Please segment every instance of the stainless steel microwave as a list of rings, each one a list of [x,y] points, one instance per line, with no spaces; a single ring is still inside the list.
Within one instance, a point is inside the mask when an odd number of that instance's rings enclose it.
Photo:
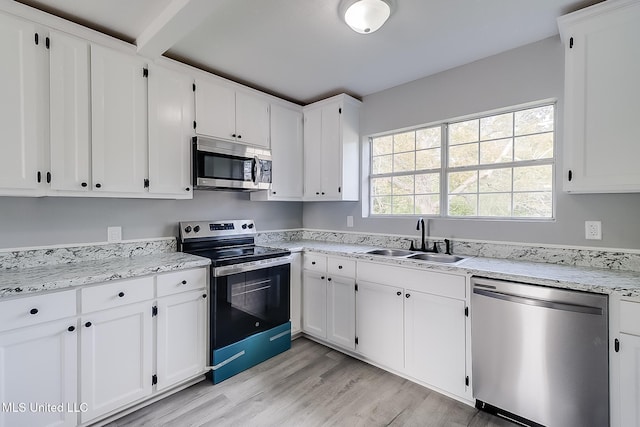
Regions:
[[[200,137],[192,137],[192,151],[193,161],[192,168],[194,189],[249,191],[265,190],[270,188],[272,180],[272,169],[271,151],[239,144]]]

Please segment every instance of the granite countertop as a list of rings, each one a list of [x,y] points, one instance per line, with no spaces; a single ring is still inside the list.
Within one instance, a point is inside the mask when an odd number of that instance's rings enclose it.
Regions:
[[[210,259],[178,252],[126,257],[115,257],[98,260],[14,269],[0,271],[0,298],[10,297],[44,291],[62,289],[76,286],[100,283],[109,281],[172,271],[206,266],[210,265]]]
[[[351,257],[355,259],[386,263],[430,270],[472,275],[496,279],[508,280],[552,287],[623,296],[640,297],[640,273],[627,271],[570,266],[546,263],[493,258],[469,257],[455,265],[438,263],[394,257],[365,254],[368,250],[381,248],[372,246],[315,241],[311,240],[294,241],[269,242],[268,246],[288,249],[294,252],[306,250],[332,255]]]

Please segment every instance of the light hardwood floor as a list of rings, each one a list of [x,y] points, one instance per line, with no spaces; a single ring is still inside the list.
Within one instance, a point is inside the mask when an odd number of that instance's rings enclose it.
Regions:
[[[214,386],[208,381],[201,382],[187,389],[126,416],[108,425],[110,427],[133,426],[340,426],[467,426],[482,427],[515,426],[506,421],[482,412],[406,380],[304,338],[299,338],[292,342],[292,349]]]

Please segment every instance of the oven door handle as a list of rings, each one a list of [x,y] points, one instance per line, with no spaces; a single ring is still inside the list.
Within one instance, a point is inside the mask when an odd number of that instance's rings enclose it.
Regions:
[[[213,273],[214,277],[230,276],[231,275],[273,267],[292,263],[293,256],[289,255],[284,257],[275,258],[239,264],[235,264],[213,268]]]

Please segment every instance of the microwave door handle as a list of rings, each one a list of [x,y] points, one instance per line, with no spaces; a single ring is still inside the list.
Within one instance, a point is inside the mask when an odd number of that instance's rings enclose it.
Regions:
[[[259,181],[259,168],[260,162],[258,157],[254,156],[253,162],[252,177],[253,184],[257,186]]]

